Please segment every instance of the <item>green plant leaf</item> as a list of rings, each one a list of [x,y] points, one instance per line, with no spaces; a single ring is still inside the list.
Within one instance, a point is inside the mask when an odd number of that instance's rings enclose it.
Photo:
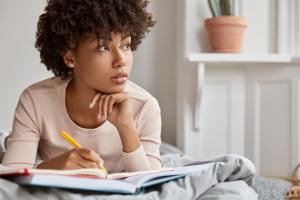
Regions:
[[[233,16],[235,15],[235,0],[220,0],[220,6],[222,15]]]
[[[229,0],[231,1],[230,5],[231,3],[230,10],[230,14],[231,16],[235,16],[236,14],[235,7],[236,9],[236,0]]]
[[[222,15],[219,3],[219,0],[208,0],[209,7],[213,16],[216,17],[216,16],[220,16]]]

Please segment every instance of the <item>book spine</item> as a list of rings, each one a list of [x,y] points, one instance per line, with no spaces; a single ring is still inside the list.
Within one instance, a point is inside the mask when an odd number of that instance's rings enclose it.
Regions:
[[[138,187],[135,192],[134,194],[136,195],[137,194],[146,192],[145,191],[145,187]]]
[[[27,168],[25,168],[23,172],[24,177],[25,176],[29,176],[30,174],[29,169]]]

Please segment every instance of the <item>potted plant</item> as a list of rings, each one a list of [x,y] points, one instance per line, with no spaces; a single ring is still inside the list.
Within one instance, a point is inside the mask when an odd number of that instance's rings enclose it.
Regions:
[[[236,16],[235,9],[235,0],[208,0],[209,7],[213,17],[205,20],[205,26],[207,30],[212,50],[212,52],[223,53],[237,53],[241,52],[242,45],[244,36],[244,32],[247,26],[246,20],[242,17]]]

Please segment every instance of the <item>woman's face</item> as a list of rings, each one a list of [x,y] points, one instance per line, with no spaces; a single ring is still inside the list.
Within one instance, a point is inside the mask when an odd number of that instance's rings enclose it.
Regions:
[[[88,87],[103,93],[118,93],[123,91],[131,70],[133,59],[133,55],[131,49],[131,37],[129,36],[124,37],[121,33],[112,32],[110,40],[97,39],[96,35],[93,37],[87,39],[80,43],[76,51],[77,52],[72,53],[74,60],[73,66],[74,78],[84,84]]]

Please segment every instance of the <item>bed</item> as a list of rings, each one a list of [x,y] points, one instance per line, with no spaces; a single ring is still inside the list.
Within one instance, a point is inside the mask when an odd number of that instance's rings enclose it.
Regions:
[[[254,199],[253,196],[250,198],[251,194],[247,195],[247,190],[238,195],[244,195],[243,198],[234,195],[222,198],[218,198],[211,189],[211,194],[205,196],[199,193],[199,189],[196,184],[191,184],[191,179],[195,180],[195,177],[179,179],[179,180],[159,185],[145,190],[144,192],[137,195],[130,195],[108,194],[91,192],[75,191],[51,188],[33,188],[21,186],[5,179],[0,179],[0,199],[12,200],[19,199],[31,200],[40,199],[47,199],[51,200],[64,199],[70,199],[75,200],[79,199],[100,200],[142,200],[149,199],[153,200],[160,199],[166,200],[187,199],[197,199],[202,200],[226,199],[231,200],[238,199]],[[258,196],[257,199],[262,200],[274,200],[285,199],[285,194],[292,186],[292,184],[284,180],[264,177],[259,176],[255,176],[254,183],[251,189],[256,192]],[[184,154],[177,148],[164,142],[161,146],[161,153],[164,166],[176,166],[188,163],[195,160]],[[0,131],[0,151],[4,150],[3,145],[3,135]],[[223,190],[216,191],[217,193]],[[238,188],[241,185],[237,185]]]
[[[252,188],[257,192],[258,196],[258,200],[285,200],[285,196],[288,191],[292,188],[292,184],[288,181],[276,178],[265,177],[261,176],[255,176],[254,186],[253,184]],[[163,143],[161,147],[161,153],[162,155],[173,154],[178,154],[183,156],[184,154],[177,148],[171,145],[164,143]]]

